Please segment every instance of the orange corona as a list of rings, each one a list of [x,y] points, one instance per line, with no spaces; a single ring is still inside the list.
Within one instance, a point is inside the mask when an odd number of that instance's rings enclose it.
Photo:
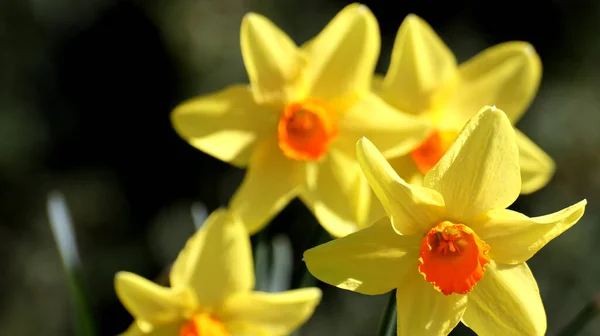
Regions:
[[[291,159],[303,161],[318,161],[327,153],[330,143],[337,135],[337,121],[334,114],[334,111],[321,101],[313,99],[309,99],[302,102],[288,104],[284,110],[278,124],[278,144],[284,155]]]
[[[230,333],[226,329],[222,322],[209,315],[205,313],[194,314],[193,318],[183,325],[180,329],[179,336],[230,336]]]
[[[489,246],[479,238],[475,232],[463,224],[455,224],[448,221],[443,221],[430,230],[423,240],[421,246],[418,270],[428,282],[432,283],[435,289],[446,295],[454,293],[467,294],[483,276],[485,271],[485,267],[489,262]]]
[[[429,170],[435,166],[448,149],[457,136],[457,133],[453,131],[445,131],[436,130],[423,141],[420,146],[411,152],[411,156],[417,167],[422,174],[426,174]]]

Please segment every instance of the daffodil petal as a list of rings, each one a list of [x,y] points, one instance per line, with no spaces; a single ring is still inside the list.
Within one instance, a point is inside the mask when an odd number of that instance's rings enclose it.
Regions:
[[[195,234],[203,237],[199,239],[191,238],[179,257],[184,259],[175,262],[176,267],[184,268],[184,270],[175,268],[180,274],[180,282],[194,289],[200,306],[208,309],[218,307],[229,297],[235,293],[250,291],[254,286],[254,276],[252,254],[247,231],[240,221],[233,215],[222,209],[218,209],[209,216],[205,223]]]
[[[406,236],[399,235],[394,232],[387,217],[368,227],[342,238],[337,239],[308,250],[304,254],[304,260],[310,273],[318,279],[339,288],[370,295],[376,295],[385,293],[397,287],[405,273],[412,271],[417,272],[417,262],[421,237],[416,235]]]
[[[257,105],[254,101],[248,85],[235,85],[215,93],[190,99],[178,105],[171,114],[171,121],[177,133],[194,147],[215,157],[220,160],[230,163],[239,167],[243,167],[247,164],[254,149],[262,134],[275,133],[277,120],[277,115],[271,111]]]
[[[280,105],[296,99],[302,94],[303,84],[303,73],[307,62],[306,58],[299,50],[295,43],[282,31],[269,20],[260,14],[250,13],[244,17],[241,27],[241,49],[244,62],[250,81],[254,97],[259,104]]]
[[[389,159],[388,158],[388,162],[401,178],[411,185],[423,186],[423,174],[420,172],[413,159],[410,155],[405,155],[397,157]]]
[[[192,294],[185,288],[173,288],[163,287],[135,274],[127,272],[118,272],[115,277],[115,288],[117,296],[123,305],[135,319],[138,327],[144,332],[150,332],[154,327],[178,322],[182,317],[183,312],[189,311],[194,308],[195,302]]]
[[[520,118],[532,101],[537,93],[541,79],[542,71],[541,60],[532,45],[526,42],[514,41],[499,44],[485,50],[466,62],[460,65],[459,69],[460,77],[460,84],[455,96],[456,114],[464,116],[461,118],[462,123],[466,122],[481,106],[494,105],[505,112],[513,124]]]
[[[583,200],[578,203],[557,212],[543,216],[535,217],[528,217],[518,212],[507,210],[493,210],[479,215],[469,224],[490,247],[490,257],[499,262],[513,264],[525,262],[549,242],[577,223],[584,213],[587,201]]]
[[[296,160],[287,159],[278,147],[275,139],[269,138],[259,144],[252,157],[246,174],[242,183],[231,199],[229,206],[232,212],[240,217],[250,234],[254,234],[261,229],[298,194],[299,188],[304,183],[305,173],[304,165]]]
[[[381,96],[392,105],[406,112],[417,114],[430,110],[438,103],[455,79],[457,74],[457,65],[455,57],[451,51],[428,24],[418,16],[411,14],[406,17],[402,23],[397,34],[392,53],[390,65],[384,80]]]
[[[397,336],[428,335],[447,335],[458,323],[463,315],[467,306],[467,296],[457,294],[445,295],[435,290],[431,284],[425,281],[423,277],[418,273],[415,264],[415,269],[408,273],[400,283],[396,293],[397,303]]]
[[[303,288],[277,293],[251,292],[237,295],[229,299],[219,314],[219,318],[224,322],[228,330],[235,334],[247,328],[243,325],[252,326],[265,331],[270,335],[285,335],[289,334],[309,319],[312,315],[321,298],[321,291],[317,288]]]
[[[365,95],[343,115],[339,123],[340,133],[336,145],[354,156],[356,143],[361,137],[366,137],[377,146],[387,159],[393,157],[407,154],[418,146],[427,136],[431,128],[430,124],[422,120],[397,110],[372,93]]]
[[[332,149],[321,163],[307,165],[307,180],[306,187],[302,189],[300,196],[303,201],[312,212],[324,228],[334,237],[342,237],[357,230],[366,224],[365,222],[370,209],[372,193],[356,161],[342,152]]]
[[[484,276],[468,295],[469,297],[467,308],[462,321],[479,335],[521,335],[525,336],[544,335],[546,330],[546,315],[537,284],[527,265],[523,263],[515,265],[498,264],[493,260],[487,266]]]
[[[525,135],[515,128],[517,144],[519,148],[519,161],[521,169],[521,177],[522,181],[521,192],[523,194],[529,194],[538,190],[547,184],[554,174],[555,168],[555,163],[547,154]]]
[[[493,209],[504,209],[513,203],[519,195],[521,186],[519,159],[519,154],[514,131],[506,115],[500,110],[493,107],[485,107],[467,123],[450,148],[437,164],[425,176],[424,185],[440,192],[443,196],[449,217],[455,220],[462,220],[470,218],[479,213]]]
[[[371,88],[372,92],[373,92],[379,95],[382,90],[383,86],[384,76],[379,74],[374,74],[373,77]]]
[[[357,144],[357,157],[362,170],[389,217],[396,232],[405,235],[425,232],[443,219],[445,213],[444,206],[444,201],[441,195],[434,190],[418,186],[410,185],[400,178],[376,147],[367,138],[361,138]]]
[[[153,328],[150,332],[144,332],[140,329],[136,323],[132,323],[128,329],[123,333],[118,336],[169,336],[178,335],[182,324],[181,322],[179,323],[175,323],[164,325],[157,326]]]
[[[380,49],[380,37],[378,24],[376,19],[372,13],[366,6],[356,3],[347,6],[332,19],[319,35],[302,47],[309,57],[309,73],[311,83],[310,96],[327,100],[365,92],[369,90]]]

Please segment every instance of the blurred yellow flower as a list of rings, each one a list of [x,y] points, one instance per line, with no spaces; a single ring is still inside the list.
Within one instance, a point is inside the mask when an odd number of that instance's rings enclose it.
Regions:
[[[397,287],[398,335],[447,335],[460,320],[480,335],[543,335],[546,330],[546,317],[536,282],[525,262],[546,244],[576,223],[584,213],[585,200],[558,212],[540,217],[531,217],[506,209],[518,197],[521,187],[518,150],[515,133],[504,113],[494,107],[485,107],[469,121],[445,155],[424,177],[424,186],[410,185],[401,179],[373,144],[365,138],[357,143],[357,155],[363,171],[389,216],[373,225],[350,235],[316,247],[305,252],[304,259],[310,272],[319,279],[340,288],[371,295],[382,294]]]
[[[506,112],[512,124],[517,122],[536,95],[541,79],[542,67],[540,59],[532,45],[517,41],[502,43],[485,50],[463,64],[458,65],[454,55],[427,23],[416,15],[410,15],[403,21],[396,38],[389,68],[384,78],[376,77],[374,84],[375,89],[385,101],[402,111],[416,115],[432,123],[434,130],[422,144],[410,154],[389,161],[392,166],[407,182],[422,183],[423,175],[437,163],[466,122],[484,105],[494,105]],[[520,131],[515,132],[520,155],[522,185],[521,192],[525,194],[531,193],[546,185],[554,172],[554,161]]]
[[[115,276],[115,287],[117,295],[125,307],[134,317],[135,321],[123,335],[184,336],[233,336],[237,335],[252,336],[287,335],[306,321],[312,314],[321,297],[321,291],[317,288],[298,289],[280,293],[253,292],[254,280],[252,255],[247,231],[239,221],[224,210],[216,210],[190,239],[173,264],[170,274],[170,287],[163,287],[132,273],[120,272]]]
[[[379,25],[368,8],[359,4],[352,4],[343,9],[314,39],[299,47],[283,32],[263,16],[251,13],[244,17],[241,28],[241,50],[251,85],[234,85],[216,93],[191,99],[177,106],[172,113],[172,122],[179,135],[195,147],[219,159],[240,167],[248,167],[244,181],[231,200],[229,208],[240,216],[252,234],[258,231],[294,197],[299,196],[329,233],[335,236],[343,236],[369,224],[376,218],[370,218],[368,214],[384,213],[371,210],[371,206],[379,206],[360,170],[355,157],[355,143],[362,136],[368,136],[389,157],[406,155],[424,140],[429,130],[428,124],[412,116],[400,113],[370,91],[380,47]]]

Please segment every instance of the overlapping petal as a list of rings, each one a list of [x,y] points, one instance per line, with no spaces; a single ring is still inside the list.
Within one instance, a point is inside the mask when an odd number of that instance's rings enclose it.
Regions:
[[[541,61],[533,46],[527,42],[513,41],[496,45],[485,50],[461,65],[459,69],[460,75],[460,84],[451,104],[455,106],[455,113],[462,116],[461,123],[465,123],[481,106],[494,105],[505,112],[513,124],[520,118],[532,101],[537,93],[541,79],[542,71]]]
[[[444,199],[449,218],[460,221],[470,218],[484,211],[506,208],[514,202],[519,195],[521,186],[519,159],[519,154],[514,131],[506,115],[500,110],[493,107],[484,107],[478,114],[471,119],[463,129],[454,143],[438,163],[425,176],[424,185],[440,192]]]
[[[521,169],[522,188],[521,193],[524,194],[529,194],[538,190],[547,184],[554,174],[555,168],[555,163],[547,154],[525,135],[515,128],[517,144],[519,148],[519,161]]]
[[[445,295],[435,290],[431,284],[425,281],[421,275],[416,271],[416,264],[415,270],[407,274],[399,285],[396,294],[397,300],[397,336],[426,335],[447,335],[457,325],[466,309],[468,300],[466,295]]]
[[[182,322],[179,323],[173,323],[165,325],[156,326],[149,332],[143,332],[136,323],[131,324],[129,328],[123,333],[118,336],[171,336],[178,335],[180,329],[182,324]]]
[[[115,289],[120,301],[135,319],[135,323],[141,331],[148,332],[158,326],[169,324],[177,323],[183,315],[192,311],[195,307],[195,302],[193,294],[185,288],[169,288],[160,286],[135,274],[127,272],[119,272],[115,277]]]
[[[466,311],[462,321],[479,335],[519,335],[528,336],[545,334],[547,324],[545,312],[537,284],[527,265],[523,263],[515,265],[503,265],[492,261],[486,268],[485,276],[478,283],[470,293]]]
[[[218,317],[224,322],[228,329],[233,335],[242,334],[250,328],[263,331],[265,335],[287,335],[293,331],[310,318],[321,299],[321,291],[317,288],[304,288],[278,293],[252,292],[237,295],[228,300]],[[252,332],[247,335],[257,335]]]
[[[587,200],[580,202],[555,213],[537,217],[529,217],[517,212],[503,209],[486,212],[474,218],[470,225],[491,248],[490,253],[491,258],[499,262],[513,264],[525,262],[550,241],[577,223],[584,213]]]
[[[230,202],[230,210],[238,216],[251,234],[258,232],[261,228],[268,224],[269,220],[288,204],[290,200],[298,194],[298,189],[305,181],[305,168],[303,163],[286,158],[278,147],[275,138],[267,138],[257,146],[250,163],[242,184],[234,194]]]
[[[401,179],[374,145],[367,138],[361,138],[357,144],[357,155],[358,161],[366,177],[390,218],[396,232],[403,234],[426,233],[430,228],[443,219],[445,212],[444,201],[439,193],[432,189],[410,185]]]
[[[253,13],[249,13],[244,17],[241,27],[241,48],[243,58],[256,102],[263,104],[278,106],[300,98],[304,93],[304,80],[303,76],[307,61],[306,56],[298,49],[296,45],[288,36],[269,20],[263,16]]]
[[[251,249],[246,229],[237,218],[223,210],[217,210],[209,216],[207,222],[194,234],[202,237],[198,239],[192,236],[175,264],[174,268],[176,275],[171,278],[177,281],[175,286],[182,286],[187,285],[195,291],[199,305],[205,309],[218,307],[230,296],[238,292],[248,292],[254,287],[254,273]]]
[[[403,276],[408,272],[418,272],[416,263],[418,258],[420,235],[404,236],[395,234],[387,217],[372,225],[342,238],[337,239],[308,250],[304,254],[304,260],[310,273],[320,280],[336,287],[365,294],[376,295],[387,292],[398,286]]]
[[[277,115],[255,103],[250,90],[247,85],[233,85],[219,92],[190,99],[177,106],[170,115],[173,126],[179,135],[193,146],[223,161],[228,162],[239,167],[243,167],[247,164],[254,149],[264,134],[275,129],[277,121]]]
[[[406,154],[418,146],[427,136],[431,128],[429,123],[407,114],[400,112],[385,102],[374,94],[370,93],[365,95],[343,115],[339,125],[340,133],[336,145],[354,156],[356,143],[361,137],[366,137],[376,145],[386,158],[394,157]]]
[[[380,49],[380,37],[378,24],[376,18],[366,6],[356,3],[347,6],[332,19],[319,35],[302,47],[309,57],[309,73],[311,85],[310,96],[327,100],[334,99],[365,92],[369,89]]]
[[[419,114],[430,110],[447,96],[443,95],[450,93],[457,75],[457,66],[455,57],[451,51],[428,24],[416,15],[410,14],[403,21],[397,34],[391,57],[391,62],[385,78],[381,92],[381,96],[388,102],[403,111],[410,113]]]
[[[357,162],[351,157],[340,151],[332,149],[322,162],[307,165],[307,178],[306,185],[301,192],[300,196],[326,230],[334,237],[342,237],[350,233],[357,231],[360,227],[372,223],[366,223],[371,207],[371,198],[374,197],[363,175]]]

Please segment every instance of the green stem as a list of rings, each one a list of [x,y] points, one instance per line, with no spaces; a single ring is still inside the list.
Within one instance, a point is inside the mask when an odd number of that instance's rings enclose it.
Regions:
[[[272,264],[271,259],[271,249],[270,238],[266,228],[256,234],[254,250],[255,276],[256,279],[255,290],[260,291],[268,291],[270,287],[271,271]]]
[[[596,317],[600,312],[600,295],[598,295],[588,302],[583,308],[574,318],[557,336],[569,336],[576,335],[582,331],[588,323]]]
[[[389,294],[389,298],[385,309],[381,319],[377,334],[379,336],[395,336],[397,332],[397,322],[396,299],[396,291],[395,289]]]

